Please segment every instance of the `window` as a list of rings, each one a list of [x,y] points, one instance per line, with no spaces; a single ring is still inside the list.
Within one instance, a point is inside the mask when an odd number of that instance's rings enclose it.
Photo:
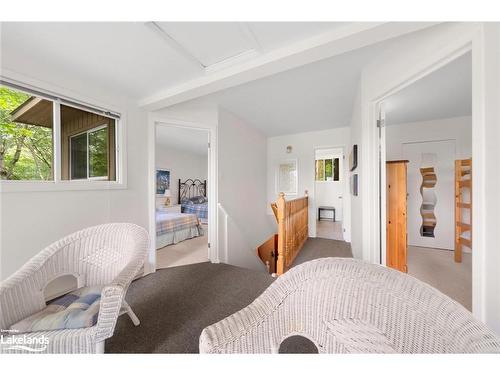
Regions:
[[[70,137],[70,161],[71,179],[108,179],[108,126],[105,125],[100,127],[92,129],[81,134]]]
[[[80,135],[72,137],[70,145],[71,149],[70,153],[71,155],[71,179],[84,179],[88,178],[88,172],[87,167],[88,163],[87,158],[88,160],[88,137],[86,133]]]
[[[0,180],[53,180],[53,102],[9,87],[0,86]],[[33,113],[33,108],[39,108],[39,113]]]
[[[69,106],[61,105],[61,144],[62,148],[61,163],[61,179],[66,180],[109,180],[114,181],[116,177],[115,154],[115,119],[105,116]]]
[[[316,163],[315,168],[316,173],[315,174],[315,181],[339,181],[339,158],[327,158],[325,159],[318,159],[314,162]]]
[[[0,180],[46,181],[75,180],[100,180],[117,181],[117,162],[117,135],[116,131],[120,116],[101,110],[8,83],[2,81],[0,87]],[[53,165],[58,165],[57,171]]]
[[[88,176],[89,178],[108,177],[108,140],[107,142],[108,134],[107,125],[103,127],[90,132],[88,132],[88,167],[89,171]]]

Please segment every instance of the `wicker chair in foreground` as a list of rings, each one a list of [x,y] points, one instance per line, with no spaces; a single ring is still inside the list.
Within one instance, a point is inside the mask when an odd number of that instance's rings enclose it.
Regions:
[[[112,336],[118,316],[127,312],[136,326],[140,322],[124,299],[128,286],[144,264],[149,242],[146,230],[134,224],[122,223],[112,223],[85,229],[70,235],[50,245],[33,258],[14,274],[0,284],[0,329],[8,330],[11,325],[45,309],[44,289],[48,283],[63,275],[75,275],[79,287],[103,285],[96,325],[89,328],[53,330],[27,333],[17,335],[24,336],[23,342],[29,341],[31,352],[56,353],[104,353],[104,340]],[[21,352],[28,353],[21,346],[18,350],[1,345],[0,350],[5,353]],[[15,339],[16,333],[8,337],[4,337],[4,341]],[[47,338],[46,343],[38,339],[41,337]]]
[[[296,335],[305,337],[314,343],[320,353],[500,353],[500,339],[482,323],[478,321],[463,307],[437,290],[414,278],[398,271],[352,259],[324,258],[305,263],[293,268],[275,281],[266,291],[247,307],[219,322],[204,329],[200,338],[200,353],[278,353],[280,345],[286,338]]]

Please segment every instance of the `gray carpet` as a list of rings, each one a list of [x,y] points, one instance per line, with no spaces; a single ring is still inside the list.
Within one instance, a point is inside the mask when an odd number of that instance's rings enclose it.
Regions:
[[[470,311],[472,311],[472,254],[463,252],[463,259],[461,263],[454,262],[454,251],[440,249],[408,246],[408,273],[416,278],[429,284],[460,303]]]
[[[335,240],[320,238],[309,238],[306,242],[303,248],[294,261],[292,266],[295,266],[314,259],[329,257],[347,257],[351,258],[353,257],[350,244],[346,242]]]
[[[140,326],[134,327],[128,316],[123,315],[119,318],[113,337],[106,341],[105,351],[112,353],[198,353],[198,342],[202,329],[230,315],[248,305],[266,289],[275,280],[265,272],[255,271],[223,264],[199,263],[159,270],[154,273],[137,280],[131,285],[127,294],[127,300],[141,321]]]
[[[163,269],[133,282],[130,287],[126,298],[141,321],[141,325],[136,328],[125,314],[118,319],[114,336],[106,341],[105,349],[106,353],[198,353],[199,336],[204,328],[230,315],[248,305],[266,289],[275,279],[266,273],[222,264],[200,263]],[[336,256],[346,257],[351,255],[349,244],[339,241],[309,238],[293,265],[317,258]],[[316,348],[299,337],[284,342],[280,352],[285,353],[312,353],[317,352]]]

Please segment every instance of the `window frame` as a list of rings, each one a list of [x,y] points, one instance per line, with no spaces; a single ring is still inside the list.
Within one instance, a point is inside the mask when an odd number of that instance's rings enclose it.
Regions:
[[[53,103],[53,116],[54,120],[53,127],[53,180],[0,180],[0,193],[7,193],[50,191],[106,190],[113,189],[127,189],[127,175],[126,171],[127,161],[125,152],[126,118],[123,114],[125,111],[99,104],[94,100],[90,103],[71,94],[71,96],[65,96],[58,87],[57,95],[45,82],[42,87],[39,82],[29,83],[32,79],[21,77],[23,81],[0,75],[0,85],[48,100]],[[114,119],[115,123],[115,180],[111,181],[98,178],[67,180],[61,180],[61,105],[72,107]]]
[[[96,181],[105,180],[107,181],[109,177],[109,168],[107,176],[90,177],[90,167],[89,138],[89,134],[104,129],[108,129],[108,124],[103,124],[90,129],[70,136],[69,139],[69,145],[68,149],[69,155],[69,180],[74,181],[82,181],[89,180]],[[71,178],[72,174],[72,154],[71,145],[72,147],[71,139],[78,136],[81,136],[82,134],[86,134],[86,147],[87,155],[86,159],[87,161],[86,168],[86,172],[87,178],[75,179]],[[107,146],[109,149],[109,139]]]
[[[338,156],[333,156],[331,157],[325,157],[317,159],[315,159],[315,182],[320,183],[332,183],[341,182],[342,180],[342,176],[340,168],[340,157]],[[323,163],[323,180],[320,180],[316,179],[316,163],[322,161]],[[327,180],[326,173],[326,160],[331,160],[332,162],[332,173],[331,180]],[[339,159],[338,166],[339,169],[338,174],[338,180],[334,180],[335,174],[335,159]]]

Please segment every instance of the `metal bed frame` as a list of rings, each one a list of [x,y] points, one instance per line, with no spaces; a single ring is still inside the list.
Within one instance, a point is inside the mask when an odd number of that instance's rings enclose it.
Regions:
[[[178,183],[178,204],[181,204],[181,200],[184,198],[192,198],[198,196],[202,196],[207,197],[207,189],[206,180],[202,181],[198,179],[188,179],[183,182],[179,178]]]

